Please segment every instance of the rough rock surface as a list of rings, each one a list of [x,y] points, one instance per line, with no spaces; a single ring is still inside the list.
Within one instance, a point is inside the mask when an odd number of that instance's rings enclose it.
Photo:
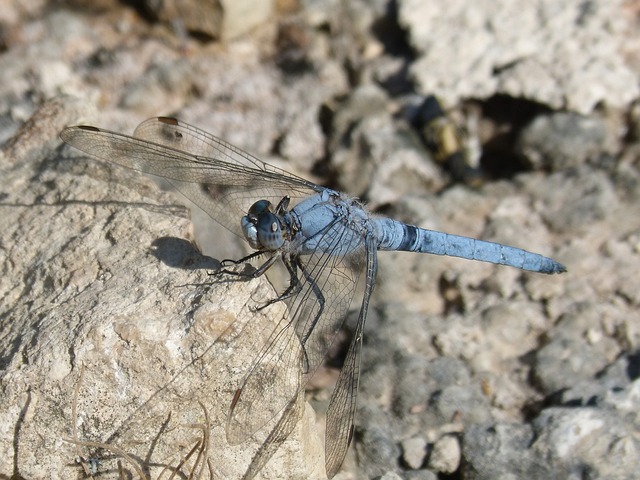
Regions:
[[[184,199],[131,172],[92,160],[59,145],[58,133],[65,125],[83,123],[128,133],[149,116],[174,115],[290,171],[366,199],[372,211],[424,227],[511,244],[554,257],[569,267],[568,274],[551,277],[457,259],[381,251],[378,280],[365,331],[354,444],[336,478],[434,479],[443,473],[466,479],[556,478],[637,479],[640,383],[640,109],[638,105],[638,16],[630,1],[538,2],[537,6],[449,1],[446,9],[416,1],[278,1],[263,23],[231,41],[200,40],[116,1],[74,2],[9,1],[0,17],[0,476],[31,478],[118,478],[118,467],[134,477],[167,478],[166,466],[220,478],[241,478],[254,464],[267,432],[244,444],[229,447],[225,438],[226,418],[233,395],[273,320],[286,313],[280,304],[256,313],[250,308],[275,294],[268,281],[218,282],[208,274],[221,258],[240,258],[248,247],[195,208],[190,217]],[[426,147],[410,116],[425,94],[436,94],[482,146],[485,182],[474,189],[457,182]],[[308,394],[318,418],[309,407],[293,434],[256,474],[267,478],[324,478],[322,420],[343,352],[338,344],[328,364],[313,380]],[[496,145],[510,155],[496,157]]]
[[[198,1],[178,0],[161,1],[155,0],[145,0],[144,4],[149,12],[156,18],[162,21],[175,26],[183,35],[182,29],[197,33],[227,40],[237,37],[266,22],[273,13],[273,2],[256,2],[252,0],[202,0]]]
[[[630,5],[622,0],[599,0],[586,3],[580,0],[559,2],[544,0],[533,3],[499,2],[487,0],[470,3],[463,0],[449,1],[444,9],[438,1],[403,0],[399,2],[399,20],[408,31],[411,43],[420,57],[411,67],[412,73],[423,92],[441,92],[448,102],[454,103],[464,97],[486,97],[498,93],[527,98],[558,108],[564,108],[588,114],[600,101],[617,108],[638,97],[637,65],[629,62],[628,56],[631,51],[637,56],[640,45],[635,35],[627,36],[637,26],[632,16],[622,14]]]
[[[192,242],[192,227],[187,209],[179,204],[173,194],[161,194],[154,182],[75,157],[50,152],[27,164],[3,156],[2,245],[6,246],[3,257],[3,338],[12,340],[3,344],[3,399],[0,470],[32,478],[70,478],[92,470],[117,472],[119,459],[125,472],[157,477],[162,470],[176,468],[184,460],[178,471],[211,473],[216,477],[239,478],[247,469],[260,441],[233,447],[226,445],[224,426],[232,397],[247,367],[244,359],[258,348],[267,327],[286,312],[280,303],[258,313],[250,309],[275,293],[265,280],[224,283],[207,273],[218,267],[218,262],[201,254]],[[322,475],[323,470],[321,445],[308,412],[298,431],[263,472],[268,478],[285,469],[298,479]],[[70,121],[62,113],[46,118],[53,124]],[[301,443],[294,438],[299,435],[308,437]],[[24,129],[22,136],[31,136],[31,130]],[[16,142],[27,140],[18,135]]]

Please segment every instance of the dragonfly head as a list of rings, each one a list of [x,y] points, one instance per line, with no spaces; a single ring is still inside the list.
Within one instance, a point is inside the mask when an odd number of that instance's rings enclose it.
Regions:
[[[280,221],[277,215],[272,212],[272,203],[266,200],[260,200],[251,206],[247,215],[242,218],[241,225],[244,236],[253,249],[275,251],[282,247],[284,240]]]

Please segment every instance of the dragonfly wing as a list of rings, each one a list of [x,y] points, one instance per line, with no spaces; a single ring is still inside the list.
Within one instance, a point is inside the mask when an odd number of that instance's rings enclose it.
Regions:
[[[357,393],[359,385],[360,363],[364,327],[369,303],[375,282],[377,270],[377,252],[373,236],[367,238],[366,269],[366,281],[365,290],[353,338],[331,398],[327,413],[325,444],[325,459],[326,471],[328,478],[332,478],[337,472],[342,464],[353,436],[357,397]]]
[[[221,140],[176,120],[162,117],[148,120],[139,126],[134,137],[84,125],[64,129],[60,136],[65,142],[90,155],[142,172],[166,178],[183,194],[201,208],[210,216],[231,231],[243,237],[240,225],[241,219],[256,200],[266,199],[277,205],[284,196],[291,196],[293,205],[298,201],[325,189],[263,162]],[[180,139],[172,142],[170,138]]]
[[[249,480],[254,478],[268,462],[279,448],[289,437],[296,426],[304,411],[304,395],[302,391],[298,395],[293,397],[284,410],[282,415],[254,456],[247,470],[241,480]]]
[[[353,436],[359,378],[360,361],[362,346],[362,335],[354,336],[334,390],[332,394],[326,417],[325,450],[325,459],[326,471],[328,478],[332,478],[337,472],[342,464]]]
[[[363,240],[359,233],[346,227],[341,221],[337,221],[319,233],[325,245],[313,254],[295,258],[300,289],[297,294],[286,300],[289,314],[278,323],[248,372],[232,404],[227,426],[227,440],[234,445],[243,442],[283,410],[291,399],[303,388],[322,362],[343,323],[353,295],[359,274],[362,269],[364,255]]]
[[[139,125],[132,136],[190,153],[196,156],[220,160],[237,166],[257,170],[269,178],[270,184],[275,183],[277,187],[282,188],[297,186],[304,190],[317,192],[326,189],[322,187],[265,162],[215,136],[196,127],[174,118],[164,117],[155,117],[147,120]]]

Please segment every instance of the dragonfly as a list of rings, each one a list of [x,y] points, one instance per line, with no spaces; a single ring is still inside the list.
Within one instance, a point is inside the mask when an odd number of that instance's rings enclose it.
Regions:
[[[283,265],[289,276],[288,286],[259,308],[281,301],[286,303],[288,314],[273,325],[269,338],[260,349],[231,401],[226,430],[228,443],[237,444],[248,439],[289,407],[320,365],[344,323],[360,276],[364,273],[364,287],[352,339],[332,394],[326,416],[325,465],[327,476],[333,478],[342,464],[353,436],[364,327],[377,273],[377,254],[379,250],[416,252],[458,257],[514,267],[534,272],[553,274],[567,271],[563,265],[550,258],[515,247],[421,228],[369,213],[360,201],[336,190],[321,186],[269,164],[206,132],[174,118],[156,116],[140,124],[131,136],[85,125],[69,127],[60,133],[63,141],[91,156],[141,172],[163,177],[216,221],[248,242],[254,252],[239,260],[222,262],[225,266],[261,259],[260,265],[249,272],[224,269],[224,273],[254,278],[261,276],[276,263]]]

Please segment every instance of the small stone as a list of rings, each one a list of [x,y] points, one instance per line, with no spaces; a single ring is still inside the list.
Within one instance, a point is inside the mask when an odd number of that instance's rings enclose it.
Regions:
[[[419,437],[412,437],[401,442],[403,453],[403,459],[410,468],[418,470],[423,465],[426,454],[426,448],[427,444],[426,439]]]
[[[428,464],[431,469],[447,474],[450,474],[454,472],[459,468],[461,457],[461,447],[458,438],[452,435],[445,435],[436,442],[431,453]]]
[[[389,472],[386,472],[382,475],[378,477],[381,480],[402,480],[402,477],[396,473],[392,471],[387,471]]]

